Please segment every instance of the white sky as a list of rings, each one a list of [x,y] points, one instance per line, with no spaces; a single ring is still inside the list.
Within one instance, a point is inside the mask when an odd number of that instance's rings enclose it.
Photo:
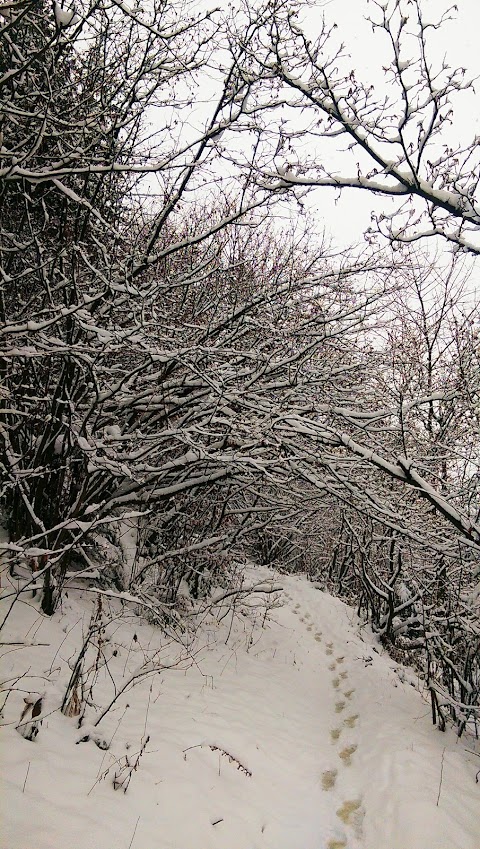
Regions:
[[[386,40],[380,33],[373,35],[371,25],[364,20],[367,15],[374,16],[374,5],[366,0],[319,0],[310,13],[312,24],[324,14],[328,22],[337,23],[339,38],[345,45],[359,78],[381,88],[383,80],[382,64],[391,60],[391,53],[384,49]],[[321,189],[312,193],[309,199],[308,206],[320,223],[322,219],[337,243],[343,245],[358,241],[369,226],[372,210],[391,212],[399,202],[394,199],[376,198],[370,193],[352,190],[344,192],[340,199],[334,190]],[[455,20],[445,23],[441,30],[434,33],[431,39],[432,59],[440,64],[445,59],[451,67],[465,67],[471,77],[480,76],[480,53],[478,40],[480,31],[480,4],[474,0],[458,0],[458,11],[452,10]],[[480,78],[475,92],[460,94],[455,102],[454,124],[451,129],[451,141],[462,140],[466,142],[480,132]],[[427,20],[432,21],[437,20],[443,10],[451,6],[443,0],[422,0],[422,9]],[[352,158],[352,173],[355,173],[355,162]]]
[[[448,141],[453,145],[460,141],[468,143],[476,134],[480,135],[480,51],[478,47],[478,35],[480,31],[480,4],[474,0],[459,0],[458,10],[452,9],[453,20],[447,21],[439,31],[430,30],[431,59],[438,68],[445,59],[452,68],[465,67],[470,77],[479,76],[477,91],[460,92],[453,104],[455,109],[453,125],[448,129]],[[377,96],[385,85],[384,64],[390,64],[392,57],[385,34],[372,32],[372,25],[365,20],[367,15],[375,16],[375,5],[367,0],[316,0],[303,15],[309,36],[313,38],[315,29],[319,30],[324,15],[329,23],[336,23],[338,43],[343,42],[350,59],[349,66],[355,69],[357,79],[375,86]],[[367,191],[344,190],[341,196],[336,190],[322,188],[310,192],[303,204],[312,213],[318,230],[325,229],[326,235],[332,237],[335,245],[341,247],[362,242],[364,232],[371,224],[371,211],[390,213],[398,206],[398,199],[378,197]],[[217,94],[217,81],[205,79],[202,85],[202,99],[193,104],[188,120],[193,133],[209,118],[212,102]],[[421,0],[423,13],[428,21],[435,22],[450,5],[446,0]],[[348,166],[344,154],[339,159],[338,167],[343,169],[342,173],[356,175],[356,155],[352,153]],[[198,7],[211,5],[209,0],[198,0]],[[328,164],[337,167],[330,156]],[[182,133],[189,132],[184,125]]]

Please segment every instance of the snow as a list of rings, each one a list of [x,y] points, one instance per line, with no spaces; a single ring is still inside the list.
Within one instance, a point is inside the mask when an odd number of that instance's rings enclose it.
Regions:
[[[122,435],[121,428],[117,425],[112,425],[104,427],[104,434],[105,440],[112,440],[121,439]]]
[[[54,2],[54,11],[56,23],[58,27],[67,27],[71,25],[79,22],[79,18],[73,10],[68,10],[61,7],[58,2]]]
[[[91,596],[70,590],[62,611],[50,619],[39,614],[37,600],[18,603],[1,639],[24,641],[28,645],[2,648],[2,679],[24,675],[7,701],[2,722],[2,844],[9,849],[47,849],[66,845],[81,849],[354,849],[478,849],[480,842],[478,815],[479,786],[474,782],[479,760],[465,750],[474,748],[474,741],[432,728],[429,705],[412,684],[418,683],[412,672],[396,665],[348,607],[302,578],[249,569],[245,581],[282,584],[283,590],[265,618],[259,596],[241,603],[236,620],[206,614],[195,636],[184,634],[179,642],[168,639],[152,626],[128,613],[118,599],[104,600],[104,611],[111,603],[111,620],[103,647],[110,670],[100,669],[83,727],[58,711],[96,603]],[[28,696],[46,690],[42,724],[33,743],[14,730]],[[113,790],[113,778],[125,776],[144,747],[126,793]],[[95,723],[114,695],[110,672],[118,690],[128,685],[101,722]],[[142,666],[159,671],[131,682]]]
[[[78,444],[82,451],[88,452],[95,451],[94,446],[90,445],[89,441],[82,436],[78,436],[77,439]]]
[[[138,521],[130,518],[120,522],[119,527],[119,542],[122,553],[122,559],[124,570],[124,579],[126,584],[129,584],[135,565],[137,552],[138,536]]]
[[[28,320],[26,324],[26,329],[30,332],[34,332],[42,329],[45,328],[45,323],[40,322],[36,322],[32,320]]]

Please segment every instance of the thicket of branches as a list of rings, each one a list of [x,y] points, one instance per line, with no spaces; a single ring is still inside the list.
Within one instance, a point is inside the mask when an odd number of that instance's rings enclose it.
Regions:
[[[314,41],[301,29],[306,7],[274,2],[221,15],[156,1],[146,9],[115,2],[63,6],[20,1],[2,7],[0,36],[1,416],[2,503],[10,537],[4,556],[10,615],[19,596],[37,589],[45,615],[55,613],[67,583],[86,579],[126,592],[163,622],[187,591],[196,600],[233,581],[232,555],[304,571],[354,600],[384,640],[415,655],[426,670],[436,717],[449,710],[461,729],[478,711],[480,685],[478,616],[480,359],[478,315],[463,254],[478,254],[478,146],[441,145],[455,94],[470,85],[462,69],[433,69],[428,55],[428,31],[419,2],[372,3],[374,32],[388,39],[392,58],[381,94],[359,80],[326,22]],[[363,190],[400,199],[395,214],[378,218],[363,249],[335,254],[301,213],[305,192],[324,187]],[[453,244],[453,256],[436,260],[411,246],[423,236]],[[328,171],[318,153],[323,142],[339,150],[339,171]]]

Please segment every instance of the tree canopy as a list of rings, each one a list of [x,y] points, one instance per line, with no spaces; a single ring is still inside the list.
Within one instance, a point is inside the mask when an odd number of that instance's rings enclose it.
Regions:
[[[0,48],[1,419],[2,501],[11,538],[5,548],[12,604],[31,587],[41,590],[43,613],[54,613],[72,576],[107,582],[163,617],[186,579],[195,598],[229,575],[228,557],[234,550],[303,568],[355,599],[386,640],[413,630],[408,648],[427,650],[432,691],[444,698],[461,726],[479,706],[478,608],[480,359],[478,311],[464,256],[478,254],[478,143],[455,148],[441,138],[452,117],[456,95],[472,85],[464,68],[434,67],[429,57],[429,32],[448,24],[448,13],[426,24],[420,0],[371,3],[373,32],[388,43],[391,57],[381,90],[361,81],[325,20],[311,39],[305,25],[306,6],[276,1],[203,14],[184,4],[154,2],[145,8],[120,2],[78,3],[74,7],[20,0],[1,8]],[[367,192],[399,200],[393,211],[375,217],[361,249],[339,252],[328,246],[302,208],[307,193],[324,187]],[[134,528],[136,555],[108,574],[97,552],[124,527]],[[449,257],[435,258],[427,246],[434,236],[452,248]],[[322,145],[334,145],[339,167],[325,164]]]

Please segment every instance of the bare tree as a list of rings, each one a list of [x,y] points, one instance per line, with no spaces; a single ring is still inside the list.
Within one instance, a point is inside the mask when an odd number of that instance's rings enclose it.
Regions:
[[[319,35],[313,41],[302,26],[303,7],[273,3],[268,20],[256,30],[236,64],[236,84],[250,104],[244,120],[251,132],[257,132],[263,160],[256,163],[258,184],[278,194],[291,187],[300,199],[305,191],[323,187],[361,190],[400,199],[395,213],[379,217],[377,233],[384,232],[392,244],[415,242],[423,236],[444,236],[457,249],[477,252],[473,235],[479,222],[475,207],[478,144],[474,140],[463,151],[442,143],[456,94],[472,86],[464,69],[450,69],[445,62],[435,71],[429,56],[429,35],[448,23],[450,12],[433,23],[425,23],[420,3],[395,0],[387,4],[373,2],[371,22],[376,37],[383,37],[391,50],[391,62],[384,70],[385,85],[382,91],[358,80],[343,46],[336,43],[335,29],[322,22]],[[475,547],[480,541],[480,531],[475,516],[429,479],[395,440],[381,440],[380,429],[388,433],[398,411],[377,409],[380,398],[351,395],[342,405],[322,403],[310,415],[295,413],[278,427],[309,436],[319,445],[337,445],[391,477],[415,489]],[[435,400],[425,401],[425,385],[410,401],[411,409],[427,408],[432,428]],[[337,152],[338,167],[329,171],[322,154],[331,147]],[[479,388],[475,379],[463,391],[476,399]],[[427,394],[442,391],[426,376]],[[348,173],[351,162],[356,162],[354,175]],[[476,320],[474,311],[465,322]],[[377,360],[374,348],[370,359]]]
[[[205,394],[179,338],[182,300],[209,281],[218,250],[209,255],[209,238],[269,198],[252,185],[248,173],[237,175],[236,202],[221,205],[221,212],[199,219],[183,233],[170,223],[189,192],[195,191],[216,161],[216,135],[236,123],[241,112],[233,107],[228,68],[216,102],[191,139],[178,133],[179,121],[187,122],[198,70],[209,60],[219,25],[208,15],[188,15],[185,8],[156,4],[147,12],[132,11],[118,4],[84,5],[70,12],[56,4],[18,3],[4,10],[1,47],[3,139],[2,152],[2,337],[4,389],[2,395],[2,462],[10,533],[28,555],[36,577],[44,578],[43,610],[53,612],[72,551],[81,551],[84,534],[112,520],[112,511],[205,485],[229,475],[225,468],[203,468],[193,455],[181,461],[174,442],[185,444],[184,437],[165,427],[173,408],[180,410],[188,400],[192,411]],[[163,198],[138,224],[143,180],[149,174],[159,180]],[[158,116],[160,127],[153,137],[147,135],[146,114]],[[132,433],[138,438],[144,427],[144,448],[133,452]],[[157,460],[167,449],[171,459],[164,466]],[[160,425],[169,436],[160,440],[154,434]],[[210,332],[204,327],[204,342],[207,347]]]
[[[220,15],[156,1],[143,11],[118,3],[79,3],[75,9],[21,0],[4,8],[0,33],[0,86],[2,134],[0,148],[2,373],[1,412],[2,497],[10,529],[10,598],[42,584],[42,610],[52,614],[68,581],[82,569],[164,622],[177,601],[183,581],[198,599],[228,573],[227,556],[243,545],[264,561],[316,570],[302,550],[310,540],[336,540],[321,566],[339,592],[356,592],[381,636],[394,640],[408,613],[417,623],[422,599],[441,607],[436,620],[424,616],[421,641],[433,622],[438,639],[428,661],[437,712],[441,687],[435,666],[454,677],[446,696],[463,721],[478,698],[478,665],[471,633],[472,604],[453,608],[453,598],[472,588],[480,534],[472,433],[478,424],[478,332],[473,304],[461,304],[454,268],[446,275],[404,247],[393,255],[368,246],[353,257],[331,254],[310,230],[290,221],[283,229],[268,220],[278,199],[298,203],[311,188],[360,189],[400,199],[394,215],[380,216],[366,239],[372,244],[382,232],[396,246],[443,235],[456,251],[476,253],[478,144],[459,149],[441,143],[455,94],[471,85],[463,69],[432,71],[427,40],[434,25],[425,23],[419,2],[372,3],[374,32],[386,38],[392,52],[382,94],[358,80],[326,22],[314,42],[301,29],[301,9],[279,1]],[[107,573],[105,554],[113,538],[119,544],[127,526],[135,533],[135,559]],[[470,655],[467,672],[445,641],[453,623]],[[328,169],[319,155],[324,144],[340,148],[346,168]],[[413,578],[426,546],[436,555],[433,572]],[[328,535],[319,520],[328,511]],[[434,298],[425,292],[441,279]],[[408,590],[397,595],[402,575]]]
[[[197,193],[204,180],[216,179],[224,151],[218,137],[243,138],[250,107],[238,90],[237,66],[251,39],[268,17],[264,9],[244,23],[245,39],[236,42],[215,101],[193,132],[192,91],[201,92],[201,67],[216,64],[212,51],[218,43],[221,56],[228,33],[209,15],[188,17],[183,7],[157,5],[143,14],[116,5],[84,6],[70,16],[64,8],[25,3],[9,8],[3,32],[4,134],[2,188],[3,349],[6,376],[2,414],[3,489],[11,537],[11,577],[26,558],[32,572],[29,587],[43,581],[42,609],[52,614],[71,570],[80,562],[90,575],[98,563],[89,546],[108,547],[107,530],[154,508],[166,526],[184,498],[192,504],[204,489],[220,501],[215,515],[211,510],[201,540],[190,521],[189,531],[163,548],[158,563],[230,542],[240,530],[218,535],[215,528],[225,515],[216,487],[225,485],[225,497],[233,498],[259,476],[292,474],[279,459],[277,441],[271,434],[272,408],[305,403],[309,382],[332,384],[328,365],[315,377],[309,365],[321,346],[363,321],[365,309],[382,295],[390,269],[371,258],[327,260],[322,245],[306,251],[307,235],[296,231],[277,239],[260,224],[276,194],[256,181],[257,148],[249,156],[250,165],[226,172],[222,188],[200,204]],[[349,303],[347,280],[361,279],[379,269],[376,291]],[[162,194],[143,208],[154,175]],[[114,578],[123,589],[132,580],[131,565]],[[147,119],[158,114],[162,129],[148,136]],[[324,317],[314,329],[312,311],[321,299]],[[136,573],[136,580],[150,572],[145,564]],[[178,572],[166,586],[178,586]]]
[[[255,117],[259,130],[272,137],[271,171],[264,176],[271,185],[367,190],[376,195],[398,198],[399,204],[394,213],[382,214],[376,221],[379,229],[394,243],[407,243],[426,237],[443,236],[455,247],[478,255],[480,248],[476,235],[480,223],[477,199],[479,167],[477,138],[467,144],[455,145],[449,132],[456,96],[474,85],[465,68],[450,68],[445,60],[436,67],[430,56],[430,40],[440,28],[446,26],[454,13],[454,6],[436,19],[426,21],[420,0],[393,0],[383,3],[372,0],[370,23],[375,36],[390,53],[390,59],[380,70],[382,86],[361,80],[349,61],[345,46],[337,37],[337,24],[329,25],[325,18],[317,36],[312,39],[302,23],[303,6],[274,4],[267,28],[248,55],[240,73],[259,104]],[[284,106],[276,121],[269,109],[264,119],[260,107],[262,100],[265,106]],[[336,165],[326,166],[334,150]]]

